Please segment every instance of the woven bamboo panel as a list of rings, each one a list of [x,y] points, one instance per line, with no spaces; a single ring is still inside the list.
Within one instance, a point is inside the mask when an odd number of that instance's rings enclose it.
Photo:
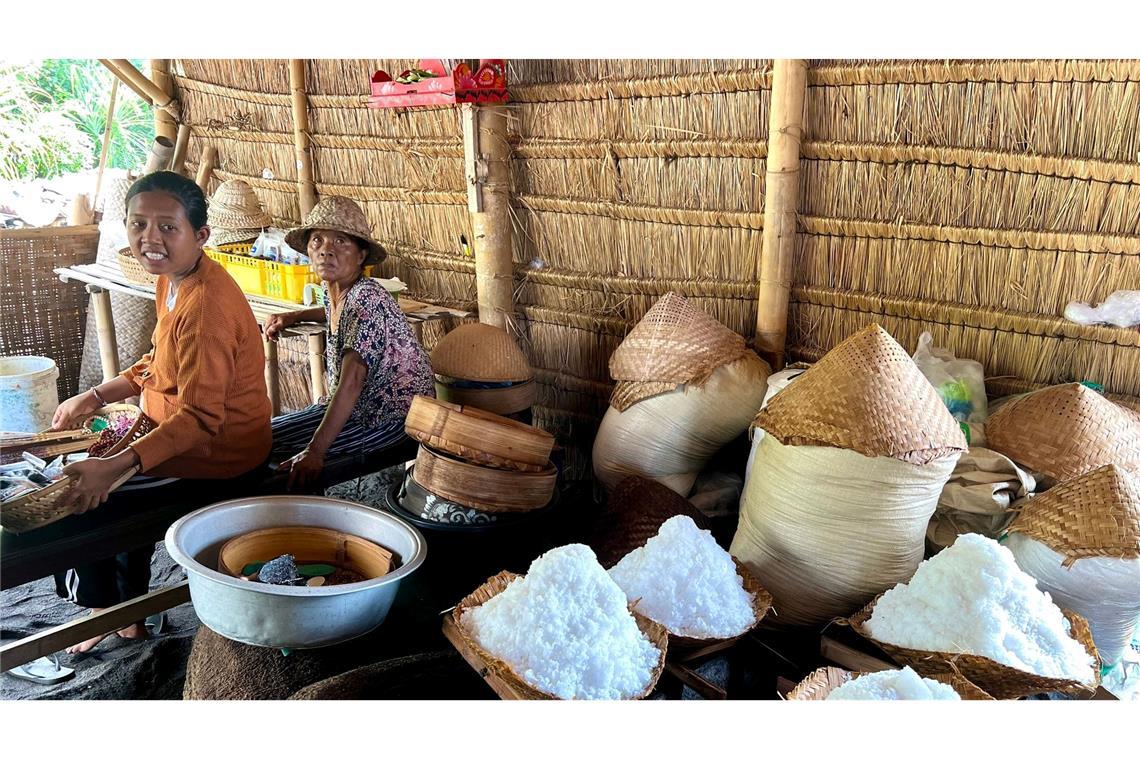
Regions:
[[[47,356],[55,361],[60,372],[56,387],[61,401],[78,392],[80,367],[83,351],[88,296],[80,284],[62,282],[54,272],[55,268],[94,263],[97,252],[99,233],[96,225],[76,227],[44,228],[0,231],[0,354]]]

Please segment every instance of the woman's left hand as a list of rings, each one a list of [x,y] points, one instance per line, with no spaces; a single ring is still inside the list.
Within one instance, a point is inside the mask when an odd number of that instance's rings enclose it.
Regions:
[[[107,500],[115,482],[133,468],[137,462],[136,456],[129,450],[123,454],[108,458],[93,458],[70,464],[63,469],[63,473],[72,479],[66,498],[66,504],[74,506],[72,514],[80,514],[96,508]]]
[[[299,490],[307,487],[318,480],[325,466],[325,452],[310,446],[283,464],[289,467],[290,473],[286,489],[293,492],[295,485]]]

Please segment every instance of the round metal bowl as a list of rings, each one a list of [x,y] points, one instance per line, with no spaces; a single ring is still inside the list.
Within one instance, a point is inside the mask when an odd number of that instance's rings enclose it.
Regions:
[[[414,572],[425,560],[427,549],[423,536],[412,526],[388,513],[339,499],[314,496],[263,496],[238,499],[207,506],[180,519],[168,529],[164,542],[171,557],[185,569],[196,614],[204,624],[221,635],[246,644],[278,648],[314,648],[336,644],[367,633],[383,622],[394,600],[401,580]],[[315,587],[278,586],[241,580],[217,571],[219,548],[232,538],[256,530],[287,526],[307,526],[333,529],[377,543],[393,552],[396,568],[385,576],[357,583]]]

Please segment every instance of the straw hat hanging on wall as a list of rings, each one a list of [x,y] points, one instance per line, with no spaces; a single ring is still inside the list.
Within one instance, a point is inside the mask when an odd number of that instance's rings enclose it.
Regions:
[[[256,239],[263,228],[272,225],[272,218],[263,209],[252,187],[240,180],[229,180],[220,185],[209,202],[207,216],[207,220],[212,232],[207,245],[215,246]]]

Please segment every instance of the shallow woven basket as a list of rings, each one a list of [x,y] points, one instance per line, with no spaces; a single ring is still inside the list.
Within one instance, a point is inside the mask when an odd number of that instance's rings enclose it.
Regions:
[[[0,504],[0,525],[7,531],[16,534],[46,526],[72,514],[74,506],[65,506],[64,498],[72,480],[66,475],[50,485],[26,495]],[[137,415],[133,425],[121,439],[101,456],[108,457],[120,452],[130,444],[155,428],[157,424],[143,413],[138,407],[124,404],[112,404],[95,411],[84,420],[83,427],[87,430],[94,418],[112,413],[121,413],[129,410]],[[136,466],[112,485],[112,491],[127,481],[139,470]]]
[[[474,388],[459,388],[438,380],[435,383],[436,396],[441,400],[466,407],[475,408],[500,415],[514,414],[531,408],[537,399],[537,385],[533,379],[528,380],[504,387],[480,389]]]
[[[986,420],[985,432],[988,446],[1027,468],[1059,481],[1068,480],[1110,463],[1135,471],[1140,469],[1140,421],[1135,413],[1079,383],[1069,383],[1039,390],[1005,403]]]
[[[752,609],[754,616],[754,621],[748,628],[735,636],[719,638],[715,637],[697,637],[685,636],[669,632],[669,643],[671,647],[682,648],[694,648],[736,641],[755,628],[767,614],[772,606],[772,597],[763,587],[747,567],[734,558],[732,559],[743,582],[743,589],[753,595]]]
[[[872,614],[881,594],[861,611],[846,621],[852,629],[878,646],[901,665],[908,665],[921,675],[931,678],[939,674],[960,675],[996,699],[1014,699],[1039,693],[1056,692],[1075,694],[1089,694],[1100,685],[1100,660],[1087,623],[1084,618],[1067,610],[1061,610],[1071,625],[1070,636],[1079,642],[1094,659],[1095,682],[1091,685],[1065,679],[1052,678],[1026,672],[1000,663],[980,655],[919,650],[902,647],[875,639],[865,626]]]
[[[154,275],[146,271],[142,265],[132,254],[129,248],[119,249],[116,255],[118,263],[128,281],[142,285],[155,286],[158,279],[158,275]]]
[[[83,451],[99,439],[99,434],[82,429],[65,431],[47,432],[29,435],[19,434],[0,434],[0,464],[22,461],[22,452],[28,452],[49,461],[61,455]]]
[[[630,552],[642,546],[658,533],[662,524],[673,516],[682,515],[689,516],[700,529],[707,530],[711,527],[708,518],[686,499],[657,481],[638,475],[631,475],[623,479],[609,495],[606,506],[595,521],[587,543],[594,551],[601,565],[609,569]]]
[[[506,589],[511,582],[521,576],[507,571],[503,571],[487,580],[484,584],[460,601],[450,614],[460,637],[466,645],[482,659],[486,668],[496,676],[509,684],[521,699],[544,700],[553,700],[558,698],[531,686],[513,672],[508,664],[490,654],[475,641],[461,623],[461,617],[467,611],[481,605]],[[631,612],[638,627],[658,650],[660,655],[649,684],[643,692],[631,699],[642,699],[651,694],[664,670],[669,641],[668,633],[663,626],[635,612]]]
[[[1049,547],[1064,557],[1064,566],[1069,567],[1078,559],[1093,557],[1109,557],[1121,559],[1140,559],[1140,478],[1110,463],[1086,474],[1060,484],[1024,502],[1018,509],[1017,515],[1007,529],[1009,533],[1021,532]]]
[[[504,329],[487,324],[475,322],[461,325],[450,331],[437,343],[430,356],[431,365],[435,373],[465,380],[493,382],[525,381],[534,378],[534,372],[521,349]]]
[[[542,472],[550,467],[550,456],[554,443],[554,437],[544,430],[473,407],[466,407],[419,395],[413,398],[406,418],[405,432],[419,442],[473,463],[502,469],[529,472]]]
[[[552,464],[540,472],[522,472],[482,466],[463,461],[421,443],[415,463],[416,481],[428,491],[449,501],[488,512],[525,512],[541,508],[550,502],[556,485],[557,470]]]
[[[852,672],[836,667],[823,667],[812,672],[785,696],[788,701],[821,701],[826,699],[836,688],[865,673]],[[963,700],[981,700],[994,701],[991,696],[966,679],[955,674],[937,674],[927,677],[949,686],[955,690]]]
[[[925,464],[966,450],[967,444],[959,424],[949,412],[935,388],[927,380],[907,352],[885,330],[873,324],[846,339],[774,397],[753,422],[785,445],[829,446],[847,449],[871,457],[885,456],[916,464]]]

